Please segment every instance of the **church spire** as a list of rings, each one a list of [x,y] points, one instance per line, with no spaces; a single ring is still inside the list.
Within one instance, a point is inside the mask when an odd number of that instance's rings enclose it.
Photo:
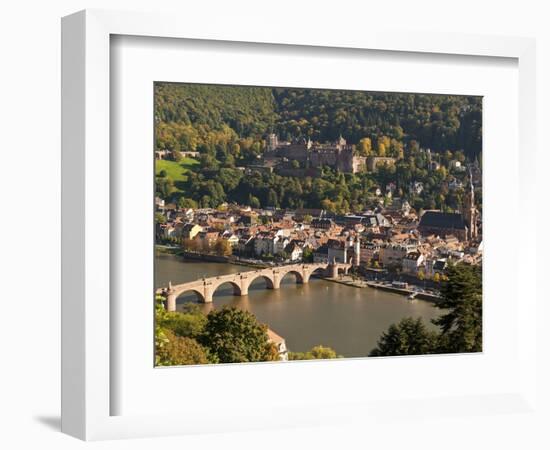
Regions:
[[[464,203],[464,212],[463,216],[465,221],[468,228],[468,236],[470,240],[477,238],[477,211],[475,205],[475,196],[471,168],[469,168],[469,187],[468,191],[465,196]]]

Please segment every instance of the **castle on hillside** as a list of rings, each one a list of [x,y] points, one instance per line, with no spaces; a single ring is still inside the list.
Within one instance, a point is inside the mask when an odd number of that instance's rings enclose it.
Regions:
[[[324,143],[314,143],[310,139],[297,142],[279,141],[277,134],[269,134],[267,141],[267,146],[265,158],[270,159],[274,159],[279,158],[284,160],[300,162],[302,167],[315,169],[327,166],[348,173],[357,173],[366,166],[366,157],[353,156],[353,149],[351,145],[347,144],[346,140],[341,136],[337,141]]]

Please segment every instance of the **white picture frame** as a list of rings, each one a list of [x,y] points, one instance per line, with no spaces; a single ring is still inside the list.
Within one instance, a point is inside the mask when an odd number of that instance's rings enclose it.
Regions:
[[[112,173],[110,165],[110,110],[112,99],[110,88],[111,36],[136,36],[264,44],[279,44],[332,49],[356,49],[423,54],[510,58],[518,61],[518,147],[535,150],[535,41],[525,38],[480,36],[437,33],[412,33],[374,30],[347,30],[344,24],[335,24],[335,33],[327,34],[320,30],[285,30],[284,35],[265,23],[243,27],[220,23],[215,30],[205,28],[201,22],[171,15],[87,10],[65,17],[62,22],[62,289],[62,431],[85,440],[155,436],[214,431],[241,430],[359,420],[381,413],[391,416],[389,405],[382,400],[323,404],[283,405],[246,415],[246,405],[232,414],[231,420],[211,416],[208,421],[183,413],[113,415],[112,395],[117,386],[111,379],[113,323],[111,319],[110,300],[112,294],[110,276],[111,256],[111,213],[110,208]],[[437,404],[443,414],[497,413],[504,403],[516,413],[535,409],[536,387],[536,294],[534,286],[524,288],[524,298],[518,306],[517,326],[520,343],[518,377],[513,389],[490,395],[470,394],[461,398],[392,399],[407,401],[407,411],[413,415],[422,409],[422,401]],[[522,151],[519,159],[518,198],[522,199],[525,220],[536,221],[531,193],[534,181],[529,175],[535,168],[535,152]],[[517,249],[519,259],[533,261],[528,270],[535,272],[536,251],[534,240]],[[515,272],[518,279],[526,279],[527,267],[518,265]],[[275,366],[263,365],[262,371],[273,371]],[[220,405],[220,410],[230,414],[231,409]]]

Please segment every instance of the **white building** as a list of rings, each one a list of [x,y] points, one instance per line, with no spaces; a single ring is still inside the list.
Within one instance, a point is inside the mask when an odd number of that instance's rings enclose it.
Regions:
[[[303,249],[295,242],[291,242],[286,246],[285,251],[289,256],[289,259],[294,262],[295,261],[299,261],[302,259],[303,253]]]
[[[425,260],[425,256],[419,252],[411,252],[406,255],[402,260],[402,268],[403,272],[409,274],[413,275],[417,275],[419,269],[423,264]]]
[[[412,244],[385,244],[380,247],[379,254],[379,259],[381,263],[385,266],[396,265],[401,265],[403,259],[407,254],[416,250],[418,245]]]
[[[277,232],[269,231],[261,232],[257,234],[254,240],[254,250],[255,254],[259,256],[268,254],[273,255],[281,254],[289,243],[290,239],[284,236],[282,230],[275,231]]]
[[[267,332],[268,336],[268,342],[273,343],[276,347],[279,354],[280,361],[288,361],[288,351],[286,345],[285,339],[277,334],[272,330],[268,328]]]
[[[427,278],[433,278],[436,273],[440,274],[440,275],[444,274],[445,270],[447,266],[447,262],[446,259],[427,259],[425,265],[425,274]]]

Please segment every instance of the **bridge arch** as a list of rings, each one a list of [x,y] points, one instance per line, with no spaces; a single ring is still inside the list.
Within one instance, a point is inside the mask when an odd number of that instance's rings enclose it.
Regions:
[[[197,297],[199,301],[203,303],[205,302],[205,298],[203,294],[204,293],[199,290],[194,288],[188,288],[177,291],[176,291],[172,294],[174,298],[175,299],[176,299],[182,296],[190,293],[194,293]]]
[[[299,271],[295,269],[291,269],[281,273],[280,279],[280,283],[284,282],[283,281],[289,274],[293,274],[295,276],[296,282],[297,284],[301,284],[304,283],[304,275]]]
[[[223,281],[212,287],[212,296],[214,296],[217,291],[218,291],[220,287],[230,285],[233,289],[233,295],[241,295],[241,286],[237,283],[235,281],[228,280],[224,281]]]
[[[324,276],[326,273],[326,267],[324,266],[319,266],[310,272],[310,276],[313,275]]]
[[[248,287],[250,287],[258,278],[262,278],[265,280],[266,286],[269,289],[274,289],[274,280],[268,274],[262,273],[257,273],[259,274],[254,274],[248,281]]]

